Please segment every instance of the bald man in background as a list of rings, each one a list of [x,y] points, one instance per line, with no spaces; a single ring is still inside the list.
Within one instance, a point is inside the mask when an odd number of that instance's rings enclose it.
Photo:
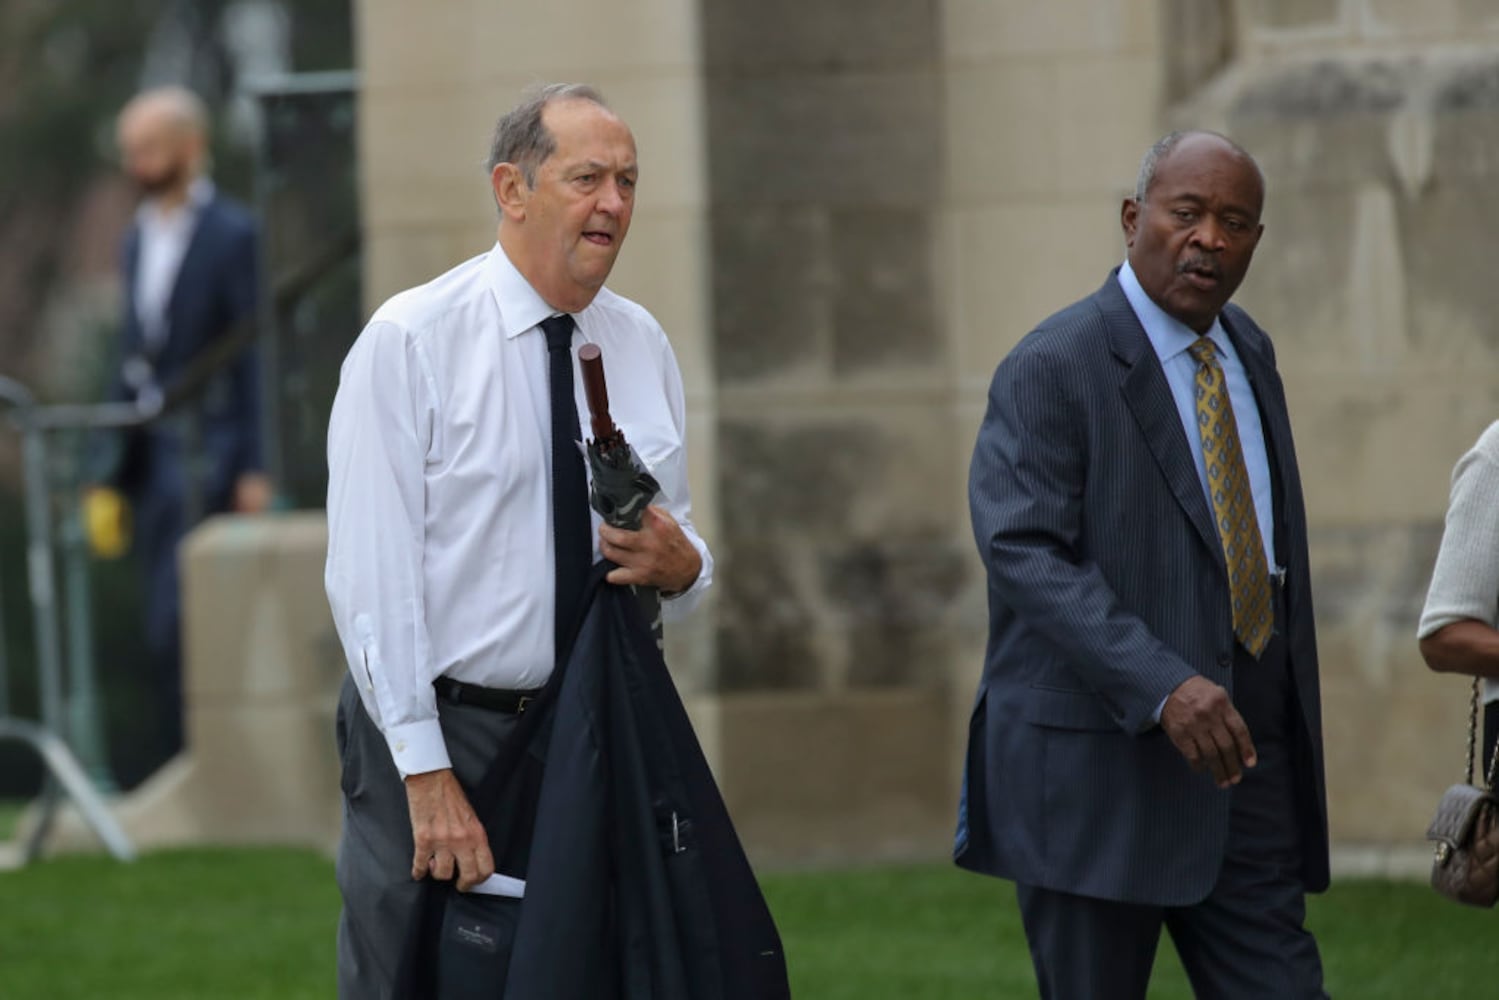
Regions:
[[[161,399],[206,349],[255,320],[258,253],[255,221],[244,207],[219,193],[205,174],[208,157],[208,118],[201,99],[182,87],[164,87],[141,92],[126,105],[118,118],[117,137],[123,170],[143,199],[122,245],[124,312],[111,397],[118,401]],[[113,447],[100,449],[95,480],[122,492],[131,503],[138,562],[144,575],[145,637],[152,657],[163,753],[169,758],[183,746],[177,545],[197,518],[226,511],[257,512],[267,508],[272,490],[261,464],[258,373],[253,349],[246,349],[208,381],[201,393],[174,415],[122,433]]]

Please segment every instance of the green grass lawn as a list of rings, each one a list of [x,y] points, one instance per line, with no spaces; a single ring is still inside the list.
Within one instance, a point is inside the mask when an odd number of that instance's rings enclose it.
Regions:
[[[177,851],[155,854],[127,866],[99,857],[57,859],[0,875],[0,996],[7,1000],[212,1000],[220,998],[331,998],[334,929],[338,903],[329,860],[310,852],[266,849]],[[763,880],[788,951],[795,994],[802,1000],[945,1000],[1036,995],[1009,885],[934,865],[770,875]],[[1498,916],[1445,903],[1423,885],[1347,881],[1312,902],[1310,920],[1322,943],[1330,992],[1341,1000],[1443,1000],[1492,995],[1499,978]],[[1190,992],[1169,945],[1163,946],[1151,997],[1188,999]]]
[[[10,800],[0,799],[0,842],[10,840],[13,836],[17,822],[26,806],[25,802]]]

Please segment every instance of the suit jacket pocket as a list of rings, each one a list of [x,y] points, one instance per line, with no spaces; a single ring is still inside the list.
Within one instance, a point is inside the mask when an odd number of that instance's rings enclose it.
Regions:
[[[448,887],[436,958],[437,995],[447,1000],[491,1000],[503,994],[522,901],[512,898],[459,892]]]
[[[1088,731],[1119,731],[1119,726],[1100,697],[1088,691],[1033,686],[1028,691],[1023,713],[1025,720],[1035,725],[1057,728]]]

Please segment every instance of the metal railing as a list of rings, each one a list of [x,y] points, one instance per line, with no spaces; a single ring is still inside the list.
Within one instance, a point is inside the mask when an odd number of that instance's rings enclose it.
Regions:
[[[34,748],[48,772],[40,798],[40,813],[25,842],[22,856],[27,863],[37,858],[60,805],[60,791],[68,796],[112,855],[121,860],[134,858],[134,849],[75,753],[75,747],[100,778],[106,775],[93,668],[86,554],[78,517],[78,483],[62,494],[72,496],[63,519],[72,523],[62,536],[63,566],[69,597],[69,669],[64,672],[55,555],[53,466],[49,458],[48,435],[56,431],[140,426],[159,416],[159,407],[124,403],[40,405],[29,389],[10,377],[0,376],[0,403],[9,407],[8,418],[20,435],[26,540],[25,555],[28,591],[32,606],[40,721],[23,719],[10,714],[8,699],[0,708],[0,739],[17,740]],[[8,692],[9,679],[0,663],[0,692]]]
[[[140,402],[40,404],[30,390],[16,380],[0,374],[0,402],[21,438],[28,588],[33,609],[40,720],[23,719],[11,714],[0,621],[0,740],[18,740],[36,749],[49,773],[39,798],[40,813],[23,846],[23,860],[28,863],[38,857],[56,815],[61,791],[77,805],[83,817],[114,856],[125,861],[135,856],[131,845],[104,802],[99,790],[110,785],[95,684],[87,550],[79,515],[81,476],[56,489],[49,437],[57,433],[138,429],[182,413],[181,431],[190,466],[184,505],[185,523],[195,525],[202,512],[201,482],[194,472],[198,425],[188,408],[243,351],[256,349],[261,330],[259,317],[242,320],[200,351],[162,393],[143,394]],[[277,281],[262,307],[278,311],[296,300],[360,244],[357,230],[335,233],[294,272]],[[66,671],[56,570],[60,561],[64,577],[66,624]],[[62,505],[62,531],[54,531],[54,493]]]

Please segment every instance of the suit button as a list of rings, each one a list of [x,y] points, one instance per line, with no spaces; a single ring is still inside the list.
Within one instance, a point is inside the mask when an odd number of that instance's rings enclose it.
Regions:
[[[1217,665],[1222,669],[1229,669],[1232,664],[1232,658],[1230,654],[1226,653],[1220,653],[1217,660]]]

